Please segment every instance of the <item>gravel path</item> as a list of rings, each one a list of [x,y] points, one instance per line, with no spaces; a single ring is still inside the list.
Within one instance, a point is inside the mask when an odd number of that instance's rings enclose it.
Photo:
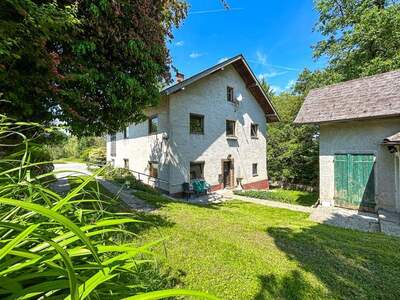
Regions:
[[[70,189],[70,186],[68,182],[68,177],[73,176],[92,175],[92,173],[88,170],[86,165],[82,163],[70,162],[65,163],[58,163],[54,164],[54,168],[55,174],[57,181],[51,184],[51,188],[56,192],[61,195],[66,195]],[[118,197],[132,209],[138,211],[144,211],[148,212],[154,210],[154,207],[148,204],[144,201],[136,197],[132,194],[132,190],[125,190],[121,186],[108,181],[100,177],[97,177],[98,182],[106,189],[111,193],[118,195]]]

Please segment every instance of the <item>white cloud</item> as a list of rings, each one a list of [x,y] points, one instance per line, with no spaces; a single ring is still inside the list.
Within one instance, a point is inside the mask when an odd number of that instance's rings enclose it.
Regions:
[[[184,41],[179,41],[174,44],[178,47],[180,47],[184,45]]]
[[[281,87],[275,85],[271,85],[270,87],[272,91],[276,94],[279,94],[284,91],[283,90]]]
[[[289,80],[285,88],[285,90],[289,90],[293,88],[296,82],[296,80],[292,79],[293,80]]]
[[[229,57],[222,57],[224,58],[220,58],[218,61],[218,63],[221,63],[229,59],[227,58]]]
[[[197,58],[205,55],[205,53],[193,52],[188,56],[191,58]]]
[[[256,52],[257,62],[263,65],[266,65],[267,61],[267,59],[266,54],[262,53],[261,51],[257,50]]]
[[[277,72],[279,71],[272,71],[270,72],[262,73],[258,75],[258,77],[260,80],[264,79],[271,78],[278,76],[283,75],[287,73],[287,71]]]

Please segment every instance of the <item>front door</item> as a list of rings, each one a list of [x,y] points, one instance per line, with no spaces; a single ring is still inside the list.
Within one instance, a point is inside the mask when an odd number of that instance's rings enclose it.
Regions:
[[[231,175],[232,163],[229,159],[229,161],[223,161],[223,184],[224,188],[226,187],[230,187],[231,185]]]
[[[334,199],[336,205],[353,208],[363,208],[371,211],[375,206],[375,189],[374,172],[375,156],[368,154],[336,154],[334,163],[335,193]]]

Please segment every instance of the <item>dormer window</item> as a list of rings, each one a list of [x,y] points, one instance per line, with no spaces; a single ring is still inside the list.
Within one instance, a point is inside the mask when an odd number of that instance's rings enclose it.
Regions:
[[[232,102],[234,102],[234,88],[229,86],[227,88],[227,101]]]

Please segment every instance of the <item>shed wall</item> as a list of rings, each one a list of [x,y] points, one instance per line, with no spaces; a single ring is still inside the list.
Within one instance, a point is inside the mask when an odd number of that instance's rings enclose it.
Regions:
[[[400,131],[400,118],[390,118],[392,119],[367,120],[338,123],[322,124],[320,128],[320,200],[325,205],[332,205],[334,202],[334,155],[342,153],[373,154],[376,156],[375,173],[375,200],[378,208],[386,208],[392,210],[396,209],[394,155],[389,152],[386,146],[381,145],[383,139]]]

